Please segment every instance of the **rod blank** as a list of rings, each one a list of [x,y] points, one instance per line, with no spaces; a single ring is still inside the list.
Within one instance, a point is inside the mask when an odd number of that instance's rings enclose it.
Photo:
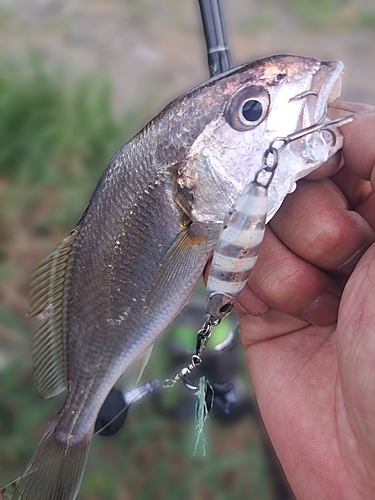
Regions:
[[[232,68],[232,61],[228,43],[223,12],[221,4],[221,0],[199,0],[199,3],[207,49],[207,53],[210,76],[212,77],[224,72]]]

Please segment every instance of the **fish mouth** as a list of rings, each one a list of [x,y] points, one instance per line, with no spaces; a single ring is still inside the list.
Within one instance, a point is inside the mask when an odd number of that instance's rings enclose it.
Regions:
[[[322,61],[318,70],[313,76],[309,91],[306,92],[306,100],[301,117],[301,129],[313,125],[327,122],[331,120],[330,113],[330,104],[340,97],[342,88],[341,82],[344,68],[342,61]]]
[[[318,125],[330,122],[332,118],[330,111],[330,105],[341,96],[341,83],[344,66],[341,61],[322,61],[318,70],[313,75],[309,89],[294,97],[291,100],[305,99],[299,120],[297,130],[305,129],[313,125]],[[329,131],[323,130],[309,134],[302,138],[295,146],[300,154],[309,165],[317,162],[322,163],[338,148],[337,140],[340,135],[337,128],[329,127]]]

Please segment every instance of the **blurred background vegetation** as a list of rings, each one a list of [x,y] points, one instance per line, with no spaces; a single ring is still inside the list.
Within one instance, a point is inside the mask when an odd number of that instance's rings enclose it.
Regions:
[[[113,153],[167,102],[180,93],[207,78],[206,62],[197,3],[172,0],[0,0],[0,42],[2,49],[0,64],[0,487],[20,475],[50,418],[62,400],[43,402],[38,398],[33,381],[29,341],[36,323],[26,320],[28,278],[32,270],[73,227],[101,173]],[[114,438],[95,438],[80,495],[81,500],[170,499],[243,499],[276,500],[272,472],[264,450],[263,434],[258,420],[252,416],[243,418],[235,425],[225,427],[211,419],[207,435],[208,458],[192,458],[194,422],[167,419],[158,413],[150,400],[131,410],[124,430]],[[343,60],[347,69],[344,81],[344,98],[375,103],[374,79],[375,7],[372,0],[223,0],[233,58],[238,63],[272,53],[288,52]],[[148,376],[163,378],[169,362],[165,347],[157,350],[151,359]],[[244,370],[241,374],[246,393],[251,394],[251,387]]]

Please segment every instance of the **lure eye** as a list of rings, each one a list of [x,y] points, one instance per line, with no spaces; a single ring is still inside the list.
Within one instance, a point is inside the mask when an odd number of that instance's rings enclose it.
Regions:
[[[263,87],[255,86],[250,86],[240,90],[234,95],[228,103],[225,115],[227,121],[231,127],[239,131],[244,131],[252,129],[262,122],[266,116],[267,116],[270,104],[270,97],[267,91]]]

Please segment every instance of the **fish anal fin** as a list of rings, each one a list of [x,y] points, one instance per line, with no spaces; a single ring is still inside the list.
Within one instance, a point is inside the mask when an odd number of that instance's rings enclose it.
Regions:
[[[32,353],[35,372],[36,385],[41,396],[47,399],[59,394],[66,388],[66,366],[63,327],[63,308],[65,280],[72,246],[79,232],[80,227],[78,225],[71,233],[37,268],[31,277],[30,294],[30,303],[27,317],[33,317],[43,313],[43,321],[39,328],[34,334],[32,344]]]
[[[161,261],[152,279],[145,301],[144,307],[147,313],[159,304],[162,304],[170,293],[179,282],[186,280],[186,274],[193,272],[208,258],[211,249],[210,244],[210,229],[198,222],[194,222],[185,229],[181,231],[177,238]]]

